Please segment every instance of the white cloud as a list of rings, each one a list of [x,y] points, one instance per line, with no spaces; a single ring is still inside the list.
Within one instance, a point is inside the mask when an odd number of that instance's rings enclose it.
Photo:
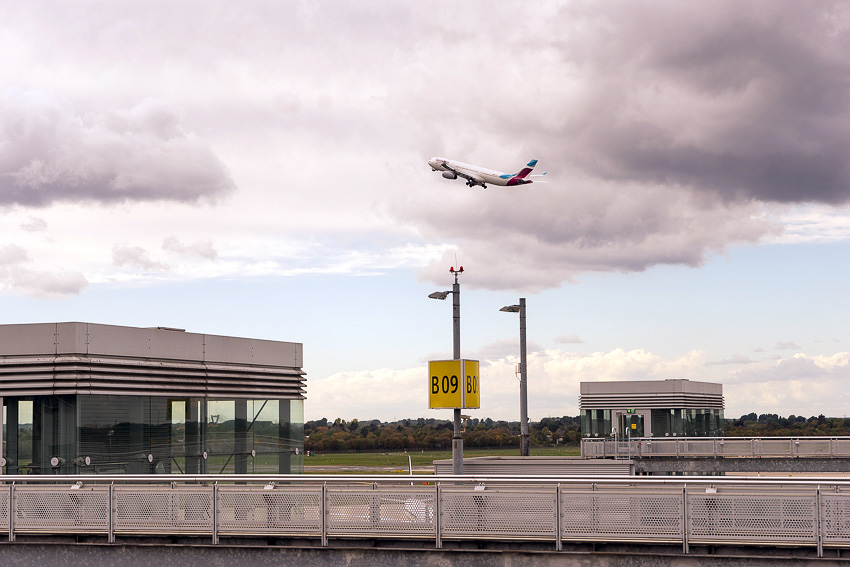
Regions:
[[[84,275],[78,272],[37,270],[30,267],[30,257],[24,249],[16,245],[7,245],[0,249],[0,288],[16,294],[21,294],[39,298],[51,299],[71,295],[79,294],[89,284]]]
[[[846,385],[850,379],[850,352],[841,352],[830,356],[814,356],[798,353],[792,357],[750,365],[744,369],[730,374],[725,391],[727,406],[731,405],[730,400],[734,400],[734,412],[727,411],[727,417],[736,417],[750,412],[807,415],[823,414],[836,417],[846,415],[850,397]],[[746,410],[749,406],[760,409]]]
[[[745,365],[752,364],[757,362],[746,356],[738,354],[735,354],[730,357],[725,359],[714,361],[710,361],[706,363],[707,366],[740,365]]]
[[[8,89],[0,94],[0,203],[42,207],[54,202],[79,200],[105,203],[140,200],[197,201],[203,198],[213,198],[232,191],[234,186],[224,165],[198,137],[184,130],[177,112],[164,102],[146,99],[130,108],[111,108],[105,111],[82,114],[76,111],[70,101],[56,94],[40,91],[19,91]]]
[[[583,354],[559,350],[533,351],[528,356],[529,396],[529,415],[533,420],[548,416],[576,415],[580,381],[658,379],[698,376],[704,365],[701,352],[695,351],[677,359],[669,360],[641,350],[627,351],[618,349],[607,353]],[[451,418],[445,411],[427,410],[427,366],[402,370],[384,369],[372,371],[341,372],[322,379],[308,381],[306,407],[307,419],[331,418],[386,419],[426,416]],[[518,419],[518,381],[516,371],[519,356],[508,356],[493,360],[482,359],[481,376],[482,410],[469,410],[471,415],[503,419]],[[476,358],[481,353],[471,353]]]
[[[832,242],[850,240],[850,206],[839,207],[813,204],[791,208],[781,213],[779,221],[783,227],[783,232],[768,240],[772,242],[785,243]]]
[[[48,226],[45,220],[41,218],[37,217],[30,216],[25,222],[20,225],[22,229],[28,232],[41,232],[46,231]]]
[[[118,245],[113,248],[113,252],[112,256],[114,265],[120,267],[138,268],[148,272],[161,272],[171,270],[168,265],[152,259],[148,251],[141,247],[135,246]]]
[[[172,235],[167,237],[163,240],[162,249],[173,252],[179,255],[184,255],[195,256],[210,260],[215,260],[218,254],[211,240],[204,240],[198,241],[190,245],[185,245],[176,237]]]
[[[750,412],[807,415],[812,412],[835,416],[845,415],[850,396],[844,386],[850,379],[850,353],[845,352],[827,356],[798,355],[777,361],[749,362],[743,370],[736,366],[727,371],[707,370],[703,351],[693,351],[679,357],[667,358],[647,351],[615,349],[609,352],[583,353],[552,349],[528,355],[529,416],[533,421],[549,416],[578,415],[579,384],[584,381],[660,380],[684,378],[724,384],[727,417],[736,417]],[[306,409],[307,419],[331,418],[396,419],[426,416],[452,418],[447,412],[427,409],[427,367],[342,372],[317,380],[308,380]],[[482,416],[518,421],[518,399],[517,356],[508,356],[494,360],[482,360],[481,379],[482,410],[468,410],[473,417]]]

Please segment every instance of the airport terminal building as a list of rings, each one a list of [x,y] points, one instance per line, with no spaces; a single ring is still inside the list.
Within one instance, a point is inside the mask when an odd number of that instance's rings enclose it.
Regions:
[[[0,470],[6,474],[202,474],[303,473],[303,401],[305,397],[302,344],[191,333],[177,329],[125,327],[78,322],[36,324],[0,325],[0,399],[2,403]]]
[[[582,436],[594,438],[617,437],[723,436],[724,418],[723,414],[724,402],[722,384],[692,381],[685,379],[652,381],[581,382],[579,403]]]

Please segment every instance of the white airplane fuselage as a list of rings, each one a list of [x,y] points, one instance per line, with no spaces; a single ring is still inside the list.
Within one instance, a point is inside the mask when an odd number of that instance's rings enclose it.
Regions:
[[[532,180],[525,178],[531,173],[538,160],[531,160],[520,172],[511,174],[490,169],[479,166],[441,157],[433,157],[428,162],[433,171],[441,171],[446,179],[455,179],[459,177],[465,179],[468,186],[479,185],[486,188],[486,184],[501,186],[512,186],[532,183]]]

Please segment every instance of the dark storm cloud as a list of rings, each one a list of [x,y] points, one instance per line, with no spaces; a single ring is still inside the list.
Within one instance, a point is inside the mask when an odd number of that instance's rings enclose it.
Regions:
[[[457,186],[453,207],[445,207],[444,192],[434,193],[428,202],[417,200],[412,205],[426,236],[457,242],[457,250],[449,252],[424,270],[420,277],[433,281],[443,281],[446,267],[454,264],[453,256],[457,254],[460,263],[475,270],[466,276],[466,283],[473,287],[535,291],[558,286],[584,272],[641,271],[656,265],[671,264],[700,266],[710,254],[722,252],[731,242],[753,242],[772,231],[770,224],[759,216],[757,205],[730,205],[702,194],[662,187],[630,186],[622,188],[596,181],[572,187],[568,184],[532,185],[518,189],[467,190]]]
[[[91,201],[107,203],[129,201],[175,201],[190,202],[217,197],[233,190],[234,185],[226,168],[203,141],[182,129],[178,114],[166,104],[148,100],[128,109],[117,109],[96,113],[78,114],[67,100],[46,93],[38,92],[6,91],[0,95],[0,204],[43,206],[59,201]]]
[[[575,76],[586,82],[575,107],[562,109],[569,117],[569,140],[558,145],[575,165],[601,178],[627,180],[713,191],[728,198],[749,198],[770,202],[818,202],[834,204],[850,201],[850,60],[850,20],[846,4],[834,2],[805,3],[785,1],[734,2],[697,3],[659,2],[584,3],[570,4],[564,9],[562,22],[579,22],[550,44]]]
[[[422,278],[439,282],[456,252],[475,273],[466,283],[487,288],[538,290],[561,285],[588,271],[641,271],[657,265],[697,266],[734,244],[755,243],[780,232],[777,204],[810,203],[839,204],[850,201],[850,48],[850,10],[839,2],[722,1],[706,3],[658,2],[570,2],[553,9],[545,18],[520,24],[522,33],[499,39],[442,34],[431,48],[431,57],[463,70],[463,86],[456,89],[440,87],[446,74],[437,66],[420,80],[413,78],[406,94],[418,107],[431,109],[433,119],[421,134],[435,146],[431,153],[509,171],[510,162],[540,158],[539,168],[549,171],[549,185],[468,191],[459,183],[449,195],[434,177],[424,198],[412,197],[400,209],[402,217],[415,220],[422,233],[456,248],[423,270]]]

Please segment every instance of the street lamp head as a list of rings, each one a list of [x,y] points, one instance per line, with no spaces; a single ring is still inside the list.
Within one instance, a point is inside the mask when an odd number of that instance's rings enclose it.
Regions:
[[[429,298],[441,300],[445,300],[447,297],[451,292],[449,291],[437,291],[439,292],[434,292],[428,295]]]
[[[508,305],[510,306],[505,306],[500,309],[501,312],[520,312],[520,305]]]

